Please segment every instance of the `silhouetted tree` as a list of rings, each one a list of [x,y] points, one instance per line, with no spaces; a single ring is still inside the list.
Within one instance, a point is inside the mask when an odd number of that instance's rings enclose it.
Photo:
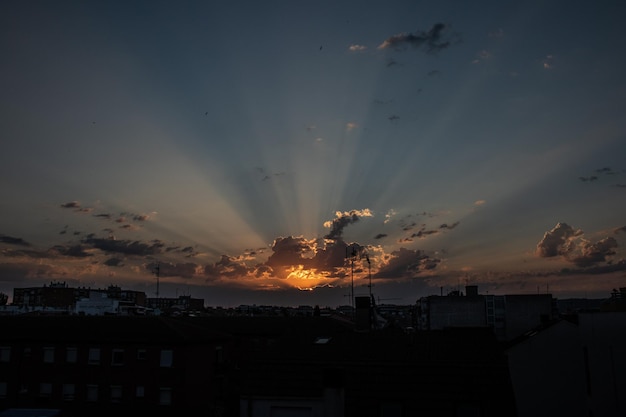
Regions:
[[[8,295],[4,294],[5,293],[0,292],[0,305],[6,305],[8,301]]]
[[[319,305],[315,305],[313,315],[315,317],[320,317],[321,314]]]

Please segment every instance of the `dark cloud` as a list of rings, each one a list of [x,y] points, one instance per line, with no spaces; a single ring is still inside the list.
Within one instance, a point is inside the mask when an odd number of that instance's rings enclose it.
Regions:
[[[0,243],[5,243],[18,246],[30,247],[32,245],[21,238],[18,238],[4,235],[0,235]]]
[[[442,260],[430,257],[420,250],[413,250],[401,248],[397,251],[392,252],[384,264],[373,277],[378,278],[414,278],[426,271],[435,269]]]
[[[444,32],[448,26],[442,23],[436,23],[427,31],[423,31],[419,30],[413,33],[403,33],[392,36],[385,40],[382,44],[378,46],[378,49],[392,48],[397,50],[406,48],[408,46],[424,49],[428,53],[434,54],[449,47],[451,43],[449,39],[444,39]]]
[[[361,217],[370,217],[373,215],[369,209],[364,209],[362,210],[352,210],[348,212],[336,212],[336,217],[334,220],[325,222],[323,226],[331,228],[329,233],[323,237],[326,239],[337,239],[341,238],[344,228],[350,224],[357,222]]]
[[[374,235],[374,239],[379,240],[377,239],[381,239],[388,236],[386,235],[388,234],[380,233],[375,236]]]
[[[110,258],[105,261],[104,262],[105,265],[115,267],[119,267],[123,266],[123,260],[119,258],[113,257],[115,258]]]
[[[583,182],[591,182],[599,180],[597,176],[581,177],[583,176],[579,177],[579,180]]]
[[[426,238],[427,236],[439,233],[437,230],[427,230],[424,228],[423,228],[416,233],[411,234],[410,238]]]
[[[594,243],[582,240],[579,245],[576,252],[572,254],[570,254],[568,258],[575,264],[580,267],[588,267],[602,262],[606,262],[610,256],[617,254],[613,249],[618,247],[617,241],[612,237],[609,237]]]
[[[621,227],[617,228],[614,231],[615,234],[618,234],[622,232],[626,233],[626,226]]]
[[[453,229],[458,226],[460,222],[458,221],[451,224],[444,223],[440,225],[439,229]]]
[[[61,204],[61,207],[64,208],[80,208],[80,203],[77,201],[73,201],[69,202]]]
[[[51,250],[63,256],[82,258],[91,256],[93,255],[85,251],[85,248],[80,245],[67,246],[59,245],[55,245]]]
[[[254,271],[253,269],[249,268],[236,257],[231,257],[226,255],[222,255],[221,259],[213,264],[207,265],[204,268],[204,274],[207,280],[210,281],[216,280],[220,278],[238,278],[247,276],[249,272]]]
[[[275,239],[271,249],[273,253],[269,257],[266,264],[274,269],[293,266],[291,265],[304,265],[309,266],[315,250],[314,243],[307,240],[302,237],[290,237],[280,237]],[[307,257],[303,256],[305,255],[310,255]]]
[[[110,220],[112,217],[112,215],[107,213],[103,213],[99,214],[95,214],[92,216],[105,219]]]
[[[113,238],[101,238],[90,237],[83,239],[83,243],[108,253],[117,253],[129,255],[136,255],[140,256],[155,255],[162,252],[164,245],[163,243],[157,240],[153,241],[149,244],[138,241],[124,240],[117,240]]]

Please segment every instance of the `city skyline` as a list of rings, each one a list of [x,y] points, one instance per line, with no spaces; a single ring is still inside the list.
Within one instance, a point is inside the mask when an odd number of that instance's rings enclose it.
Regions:
[[[626,8],[621,2],[532,2],[513,6],[494,2],[299,2],[108,2],[100,4],[7,1],[0,5],[2,73],[0,180],[4,197],[0,205],[0,292],[58,281],[95,288],[116,285],[155,296],[157,264],[162,297],[188,294],[210,305],[270,304],[347,305],[353,281],[356,295],[372,293],[384,300],[410,304],[421,297],[476,284],[482,293],[551,293],[556,297],[607,298],[613,288],[626,287],[626,121],[622,114],[626,104],[626,58],[619,52],[626,36],[621,20]]]

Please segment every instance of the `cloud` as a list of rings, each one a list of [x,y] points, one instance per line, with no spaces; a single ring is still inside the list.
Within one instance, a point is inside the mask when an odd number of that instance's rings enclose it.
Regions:
[[[73,201],[69,202],[61,204],[61,207],[64,208],[80,208],[80,203],[77,201]]]
[[[366,46],[357,44],[351,44],[348,49],[352,52],[358,52],[366,50],[367,48]]]
[[[547,232],[546,231],[541,241],[537,244],[536,251],[537,255],[541,257],[553,257],[566,254],[569,250],[572,240],[583,234],[582,230],[576,230],[567,224],[565,223],[558,223],[554,228]]]
[[[544,58],[543,63],[543,68],[547,70],[550,70],[554,68],[554,59],[553,55],[548,55]]]
[[[61,245],[55,245],[51,250],[63,256],[73,257],[77,258],[81,258],[88,257],[93,255],[85,250],[85,248],[80,245],[65,246]]]
[[[349,122],[346,125],[346,130],[349,131],[350,131],[358,127],[357,123]]]
[[[20,246],[30,247],[32,245],[21,238],[18,238],[4,235],[0,235],[0,243],[5,243],[13,245]]]
[[[618,247],[617,241],[612,237],[607,237],[597,242],[593,243],[586,240],[582,240],[574,252],[569,255],[569,259],[575,264],[580,267],[592,266],[598,263],[606,262],[610,256],[617,254],[613,249]]]
[[[366,208],[362,210],[352,210],[348,212],[343,212],[337,211],[335,220],[330,221],[326,221],[323,226],[332,229],[325,237],[327,239],[337,239],[341,237],[344,229],[347,225],[357,222],[361,217],[372,217],[373,215],[370,210]]]
[[[119,253],[129,255],[146,256],[160,254],[165,244],[157,240],[153,241],[149,244],[138,241],[124,240],[117,240],[113,238],[103,238],[87,237],[81,242],[108,253]]]
[[[455,222],[451,224],[444,223],[439,226],[440,229],[449,229],[449,230],[453,229],[457,226],[458,226],[460,222],[458,221]]]
[[[393,252],[384,259],[382,265],[374,276],[376,278],[414,278],[427,271],[431,271],[437,268],[441,260],[436,258],[431,258],[422,251],[418,250],[412,250],[404,248],[398,250]]]
[[[423,48],[428,53],[434,54],[450,46],[450,40],[443,40],[443,33],[447,26],[442,23],[436,23],[427,31],[421,31],[419,30],[413,33],[403,33],[392,36],[386,39],[383,43],[378,46],[378,49],[382,49],[393,48],[397,50],[406,48],[408,46],[416,48]]]
[[[553,229],[545,233],[543,238],[537,245],[537,254],[541,257],[553,257],[560,256],[567,261],[572,263],[579,267],[587,267],[595,265],[602,262],[609,262],[609,257],[616,254],[614,249],[618,247],[617,241],[612,237],[608,237],[595,242],[584,239],[582,230],[574,229],[565,223],[558,223]]]
[[[394,209],[390,209],[385,215],[385,218],[384,222],[385,224],[389,222],[397,213]]]

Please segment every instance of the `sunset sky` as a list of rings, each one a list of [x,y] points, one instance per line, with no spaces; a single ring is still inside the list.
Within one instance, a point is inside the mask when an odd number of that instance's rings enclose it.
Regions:
[[[159,265],[160,296],[192,295],[215,307],[254,304],[338,306],[348,303],[353,281],[355,295],[373,293],[380,303],[410,304],[420,297],[474,285],[488,294],[552,293],[556,297],[607,298],[613,288],[626,287],[626,136],[626,3],[619,1],[335,1],[4,1],[0,2],[0,291],[12,297],[13,289],[62,282],[72,286],[104,288],[111,284],[156,295],[155,265]]]

